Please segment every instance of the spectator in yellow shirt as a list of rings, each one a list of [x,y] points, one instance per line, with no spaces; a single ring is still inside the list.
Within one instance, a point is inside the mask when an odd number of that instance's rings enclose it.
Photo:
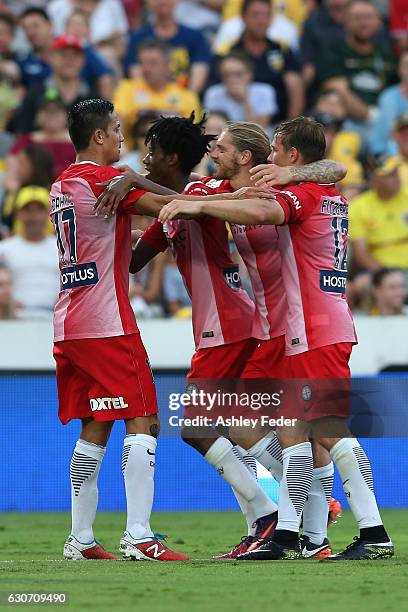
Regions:
[[[171,80],[169,48],[162,41],[147,40],[139,45],[138,58],[142,77],[135,79],[124,79],[120,81],[118,86],[114,93],[113,101],[116,110],[121,118],[125,131],[129,131],[139,111],[156,111],[160,113],[189,117],[193,109],[198,117],[200,116],[200,103],[197,95],[193,92],[180,86]]]
[[[372,189],[357,196],[351,201],[349,213],[351,246],[355,267],[359,270],[368,270],[374,272],[385,267],[399,268],[408,271],[408,188],[402,188],[398,172],[398,163],[394,160],[388,160],[375,170],[372,179]]]

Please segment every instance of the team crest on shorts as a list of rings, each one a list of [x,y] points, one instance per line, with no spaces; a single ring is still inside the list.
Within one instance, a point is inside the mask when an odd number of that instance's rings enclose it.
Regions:
[[[308,385],[306,385],[302,387],[301,393],[302,399],[305,401],[310,401],[312,397],[312,388]]]
[[[199,389],[197,385],[194,383],[190,383],[186,386],[185,393],[189,395],[197,394],[199,393]]]

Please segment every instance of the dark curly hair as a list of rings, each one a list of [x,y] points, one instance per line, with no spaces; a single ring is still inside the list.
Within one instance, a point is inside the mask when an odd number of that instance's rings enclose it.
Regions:
[[[161,117],[152,124],[146,135],[145,144],[158,144],[167,154],[176,154],[178,158],[182,171],[189,174],[192,170],[201,160],[204,155],[208,152],[210,142],[217,137],[213,135],[205,135],[204,131],[206,119],[205,114],[200,121],[195,123],[195,114],[193,110],[189,118],[171,117]]]

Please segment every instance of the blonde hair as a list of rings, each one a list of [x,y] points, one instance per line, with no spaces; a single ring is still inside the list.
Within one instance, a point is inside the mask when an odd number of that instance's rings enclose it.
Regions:
[[[232,142],[237,149],[241,152],[248,150],[252,153],[253,163],[254,166],[266,162],[270,152],[270,143],[268,135],[264,129],[257,124],[250,122],[227,122],[225,125],[223,130],[231,135]]]

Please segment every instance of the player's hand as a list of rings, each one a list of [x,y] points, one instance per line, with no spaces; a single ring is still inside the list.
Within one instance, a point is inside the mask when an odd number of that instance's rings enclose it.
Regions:
[[[285,185],[294,181],[290,171],[291,166],[278,166],[274,164],[260,164],[251,169],[250,168],[251,179],[256,186],[260,186],[265,188],[277,185]]]
[[[201,213],[202,206],[201,202],[177,200],[174,200],[162,207],[158,219],[163,224],[173,219],[190,219],[200,215]]]
[[[133,229],[131,232],[131,236],[132,248],[135,248],[136,244],[143,234],[144,233],[143,230],[137,229]]]
[[[114,215],[121,201],[126,197],[133,185],[133,180],[129,174],[125,174],[101,183],[97,183],[98,186],[107,187],[98,198],[94,206],[94,211],[96,215],[104,215],[106,219],[110,215]]]
[[[243,187],[239,189],[231,194],[223,194],[225,197],[225,199],[234,199],[238,200],[256,198],[266,199],[270,199],[274,196],[269,189],[262,187]]]

